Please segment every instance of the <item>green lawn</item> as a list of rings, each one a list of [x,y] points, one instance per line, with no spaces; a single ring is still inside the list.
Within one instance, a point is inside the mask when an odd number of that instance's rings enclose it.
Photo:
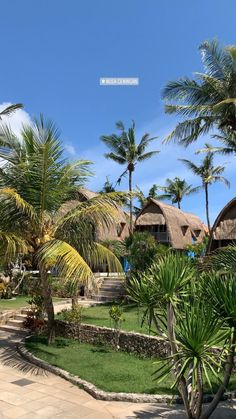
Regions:
[[[165,380],[165,383],[157,386],[151,374],[155,371],[155,366],[152,359],[143,359],[136,356],[123,352],[117,352],[108,347],[92,345],[71,340],[66,340],[67,346],[47,345],[44,338],[32,338],[27,343],[27,348],[38,357],[54,365],[62,368],[73,374],[94,384],[99,388],[106,391],[146,393],[152,394],[159,393],[165,394],[166,393],[172,394],[173,393],[170,389],[171,384],[171,380]]]
[[[94,345],[83,343],[77,341],[58,338],[55,344],[48,346],[44,337],[32,337],[27,343],[27,348],[38,357],[73,374],[94,384],[99,388],[106,391],[143,393],[154,394],[176,394],[177,390],[171,390],[172,379],[169,377],[159,384],[154,381],[152,374],[155,370],[154,360],[141,358],[124,352],[117,352],[110,348],[99,345]],[[236,388],[236,377],[234,373],[230,385],[231,390]],[[214,381],[213,379],[213,388],[215,388]],[[205,390],[209,393],[209,388]]]
[[[28,306],[28,301],[32,298],[29,296],[18,296],[14,299],[10,300],[0,299],[0,312],[6,310],[14,310]],[[55,301],[63,300],[61,299],[63,298],[58,298],[56,297],[52,299]]]
[[[122,305],[123,309],[123,314],[124,320],[121,324],[121,329],[128,331],[133,331],[147,334],[149,333],[148,328],[146,323],[141,328],[142,311],[135,306],[130,304],[128,305]],[[93,324],[99,326],[113,327],[113,324],[110,319],[109,314],[109,309],[111,306],[111,304],[106,304],[104,305],[99,305],[87,308],[84,309],[82,322],[84,323]],[[61,318],[60,313],[57,318]]]

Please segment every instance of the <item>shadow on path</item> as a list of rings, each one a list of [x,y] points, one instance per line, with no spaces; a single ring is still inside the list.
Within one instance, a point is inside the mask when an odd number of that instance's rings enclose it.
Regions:
[[[25,360],[18,354],[17,349],[17,345],[28,335],[21,333],[22,334],[11,332],[0,332],[0,364],[9,367],[17,369],[25,373],[30,373],[33,375],[49,376],[49,373],[43,369],[37,366],[32,364]]]
[[[166,407],[162,406],[152,405],[148,404],[146,409],[145,407],[139,410],[134,408],[133,415],[128,415],[126,419],[151,419],[158,418],[179,419],[186,419],[186,416],[183,407],[177,405],[173,406]],[[228,400],[228,401],[221,403],[212,415],[211,418],[214,419],[236,419],[236,414],[235,401]]]

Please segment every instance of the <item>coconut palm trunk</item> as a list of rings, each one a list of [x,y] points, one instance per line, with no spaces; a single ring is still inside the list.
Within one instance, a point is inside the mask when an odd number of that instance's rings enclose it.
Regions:
[[[48,321],[47,324],[47,329],[48,343],[50,344],[54,342],[55,340],[55,326],[54,309],[51,292],[51,288],[49,283],[47,269],[44,267],[40,267],[39,272],[42,288],[42,293],[44,300],[44,306],[47,316]]]
[[[210,223],[209,208],[209,201],[208,184],[206,183],[204,183],[205,197],[206,213],[207,222],[209,233],[210,235],[211,227]]]
[[[130,201],[129,209],[130,215],[130,235],[132,235],[133,231],[133,206],[132,189],[132,172],[133,172],[132,168],[129,168],[129,185]]]

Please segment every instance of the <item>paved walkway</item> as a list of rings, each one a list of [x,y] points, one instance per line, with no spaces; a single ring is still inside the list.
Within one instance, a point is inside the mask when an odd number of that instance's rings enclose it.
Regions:
[[[0,332],[0,418],[5,419],[9,418],[34,419],[58,418],[65,419],[69,418],[74,419],[82,418],[91,419],[131,419],[136,418],[141,419],[158,418],[181,419],[185,417],[181,407],[172,408],[163,405],[147,404],[139,404],[123,402],[105,402],[96,400],[85,392],[61,378],[46,372],[33,365],[26,362],[16,353],[15,347],[16,343],[20,341],[21,337],[12,333]],[[216,415],[211,417],[215,419],[231,419],[236,418],[236,405],[232,402],[227,402],[219,408]]]

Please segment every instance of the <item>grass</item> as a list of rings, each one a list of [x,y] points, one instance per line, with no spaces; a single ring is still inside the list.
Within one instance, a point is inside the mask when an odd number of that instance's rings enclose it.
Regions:
[[[31,297],[29,296],[18,296],[14,299],[0,299],[0,312],[6,310],[15,310],[21,308],[26,307],[29,305],[28,302],[29,301]],[[63,300],[60,298],[54,297],[53,300],[56,301]]]
[[[163,385],[157,385],[153,379],[152,374],[155,370],[154,360],[149,359],[145,359],[123,352],[116,352],[110,348],[99,345],[98,346],[71,340],[58,339],[56,344],[47,346],[45,338],[40,337],[38,338],[32,338],[27,341],[27,348],[38,357],[73,374],[94,384],[99,388],[106,391],[143,393],[154,394],[158,393],[165,394],[172,394],[176,392],[170,390],[171,384],[171,380],[167,379]],[[60,346],[60,342],[66,342],[65,346]]]
[[[154,380],[152,375],[156,368],[154,360],[140,357],[124,352],[118,352],[108,347],[100,345],[93,345],[85,343],[79,343],[78,341],[60,338],[57,339],[55,344],[48,346],[44,337],[32,337],[27,342],[27,348],[38,357],[73,374],[94,384],[101,389],[107,391],[134,393],[161,394],[176,394],[178,390],[170,388],[173,382],[171,375],[169,376],[159,384]],[[234,373],[231,379],[229,389],[236,389],[236,377]],[[213,388],[216,388],[213,375],[209,374],[212,380]],[[206,392],[210,392],[209,388],[206,387]]]
[[[127,331],[132,331],[140,333],[149,334],[148,327],[146,323],[141,328],[142,315],[142,311],[138,309],[136,305],[130,304],[122,305],[124,321],[122,321],[121,325],[121,329]],[[114,327],[109,316],[109,310],[112,304],[105,304],[103,305],[99,305],[83,309],[83,316],[82,321],[83,323],[92,324],[97,326]],[[59,313],[58,318],[61,318],[61,315]]]

